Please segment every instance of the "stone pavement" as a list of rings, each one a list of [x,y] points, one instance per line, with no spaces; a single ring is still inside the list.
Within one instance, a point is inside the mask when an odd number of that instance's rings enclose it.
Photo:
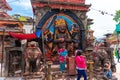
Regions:
[[[115,63],[116,63],[116,72],[115,73],[113,73],[113,76],[117,78],[117,80],[120,80],[120,63],[117,62],[117,59],[115,58]],[[26,79],[24,79],[20,77],[0,77],[0,80],[26,80]],[[76,80],[76,76],[63,76],[61,75],[61,77],[59,79],[56,79],[56,80]],[[43,80],[39,78],[39,79],[27,79],[27,80]],[[84,80],[84,79],[81,79],[81,80]],[[96,80],[96,79],[93,79],[93,80]],[[63,79],[63,78],[65,78]],[[1,67],[0,67],[1,68]],[[1,70],[1,69],[0,69]],[[3,72],[4,73],[4,72]]]

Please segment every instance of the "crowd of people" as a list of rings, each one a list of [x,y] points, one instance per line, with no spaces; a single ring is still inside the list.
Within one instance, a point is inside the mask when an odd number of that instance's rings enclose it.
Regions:
[[[111,51],[113,50],[109,51],[110,50],[106,51],[105,48],[106,47],[101,46],[103,47],[99,47],[98,52],[93,52],[96,50],[94,50],[89,53],[90,54],[89,56],[89,60],[91,55],[92,57],[91,61],[92,59],[94,63],[93,66],[95,68],[97,68],[95,64],[97,64],[98,67],[101,67],[102,73],[103,74],[99,74],[103,76],[101,78],[108,80],[106,79],[112,79],[112,75],[114,71],[115,72],[116,71],[112,69],[115,69],[115,64],[112,63],[114,63],[113,59],[109,59],[112,58],[113,58],[113,53]],[[86,56],[86,52],[78,49],[76,49],[74,53],[75,53],[75,60],[74,58],[75,62],[75,66],[77,74],[77,80],[81,80],[80,79],[83,75],[84,79],[85,80],[87,80],[89,76],[88,77],[88,73],[87,71],[89,68],[88,69],[89,65],[87,64],[88,60],[87,62],[88,58],[87,60],[88,57]],[[59,49],[59,51],[58,51],[60,55],[60,65],[60,69],[63,73],[65,70],[65,66],[66,62],[65,60],[67,59],[65,59],[68,54],[67,50],[64,48],[66,47]],[[62,66],[61,65],[62,64],[64,64],[64,67]],[[64,58],[61,57],[63,54]]]

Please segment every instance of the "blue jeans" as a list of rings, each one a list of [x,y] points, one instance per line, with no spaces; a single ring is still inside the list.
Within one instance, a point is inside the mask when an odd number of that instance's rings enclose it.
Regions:
[[[85,77],[84,78],[84,80],[87,80],[87,75],[86,70],[81,70],[77,69],[77,74],[78,72],[77,77],[78,75],[77,80],[80,80],[81,76]]]

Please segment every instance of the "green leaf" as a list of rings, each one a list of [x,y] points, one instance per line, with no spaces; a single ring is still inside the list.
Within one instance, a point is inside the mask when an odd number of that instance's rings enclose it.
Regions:
[[[113,19],[114,20],[118,23],[120,23],[120,10],[118,10],[118,12],[117,10]]]

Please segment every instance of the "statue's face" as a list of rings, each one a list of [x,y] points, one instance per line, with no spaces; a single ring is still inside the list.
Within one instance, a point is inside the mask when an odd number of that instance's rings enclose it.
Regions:
[[[65,26],[60,26],[59,29],[60,32],[64,33],[66,30]]]
[[[77,44],[76,42],[74,45],[75,48],[78,48],[79,46],[78,42]]]
[[[36,42],[32,41],[29,43],[30,47],[36,47]]]

